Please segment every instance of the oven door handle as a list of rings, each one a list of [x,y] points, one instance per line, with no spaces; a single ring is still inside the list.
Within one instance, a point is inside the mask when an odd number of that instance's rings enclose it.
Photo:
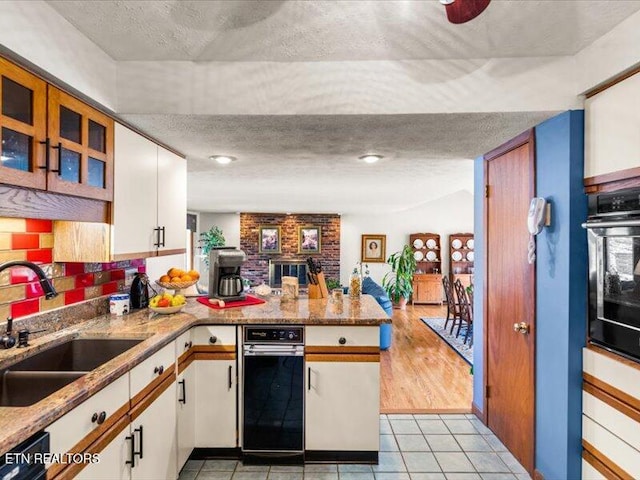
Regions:
[[[593,222],[587,222],[582,224],[582,228],[587,229],[609,228],[628,227],[640,227],[640,220],[622,220],[620,221],[615,221]]]

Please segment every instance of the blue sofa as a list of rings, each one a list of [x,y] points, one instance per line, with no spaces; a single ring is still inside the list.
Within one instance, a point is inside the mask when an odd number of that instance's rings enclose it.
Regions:
[[[391,317],[393,307],[390,298],[387,296],[386,291],[369,277],[365,277],[362,284],[362,293],[373,296],[389,317]],[[380,350],[386,350],[390,348],[392,339],[392,324],[380,324]]]

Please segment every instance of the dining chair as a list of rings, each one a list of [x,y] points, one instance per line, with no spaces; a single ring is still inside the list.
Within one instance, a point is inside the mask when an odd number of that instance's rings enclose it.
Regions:
[[[461,327],[464,322],[466,325],[464,340],[465,345],[471,334],[473,323],[472,312],[468,297],[465,288],[458,278],[454,284],[455,292],[458,300],[459,318],[458,328],[456,334],[456,339],[460,334]],[[473,345],[473,339],[471,336],[471,345]]]
[[[450,333],[452,333],[457,321],[459,321],[459,310],[454,297],[454,293],[450,282],[448,276],[443,276],[442,281],[444,289],[447,306],[447,316],[444,325],[444,329],[446,330],[448,322],[452,320],[452,324]]]

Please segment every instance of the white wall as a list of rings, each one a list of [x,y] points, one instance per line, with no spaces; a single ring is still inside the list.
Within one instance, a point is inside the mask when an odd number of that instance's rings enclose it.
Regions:
[[[201,232],[205,232],[214,226],[221,227],[225,239],[225,244],[228,246],[240,247],[240,215],[236,213],[210,213],[200,212],[198,220],[198,239]],[[208,271],[205,263],[200,257],[196,256],[196,261],[200,263],[195,267],[201,274],[201,285],[208,286]]]
[[[410,233],[434,232],[441,235],[441,244],[447,245],[449,234],[456,233],[473,232],[473,193],[469,190],[461,190],[453,194],[423,204],[418,207],[391,215],[343,215],[341,222],[341,283],[347,286],[349,274],[361,257],[361,234],[386,234],[386,257],[402,248],[408,242]],[[370,277],[380,284],[383,275],[391,269],[387,264],[379,263],[369,263]],[[444,257],[442,265],[444,274],[448,272],[448,264]],[[448,248],[443,251],[448,256]]]
[[[9,49],[108,108],[115,110],[116,104],[116,62],[46,3],[40,0],[1,0],[0,5],[0,43]]]
[[[176,255],[172,255],[147,258],[145,262],[146,264],[146,272],[152,286],[155,290],[159,291],[163,288],[155,284],[155,281],[159,279],[163,275],[165,275],[170,268],[175,267],[182,269],[185,269],[186,265],[186,258],[185,254],[180,254]]]

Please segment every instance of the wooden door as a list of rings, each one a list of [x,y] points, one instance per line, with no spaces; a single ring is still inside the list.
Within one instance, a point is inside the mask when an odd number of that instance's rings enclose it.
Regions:
[[[488,425],[527,470],[532,474],[534,468],[535,380],[535,268],[527,262],[527,246],[529,238],[526,221],[530,200],[534,195],[534,185],[535,165],[533,132],[526,132],[508,144],[485,156],[485,174],[488,190],[485,207],[486,219],[486,250],[485,317],[486,393],[485,406]],[[514,331],[514,323],[525,322],[529,327],[529,333],[524,334]]]

